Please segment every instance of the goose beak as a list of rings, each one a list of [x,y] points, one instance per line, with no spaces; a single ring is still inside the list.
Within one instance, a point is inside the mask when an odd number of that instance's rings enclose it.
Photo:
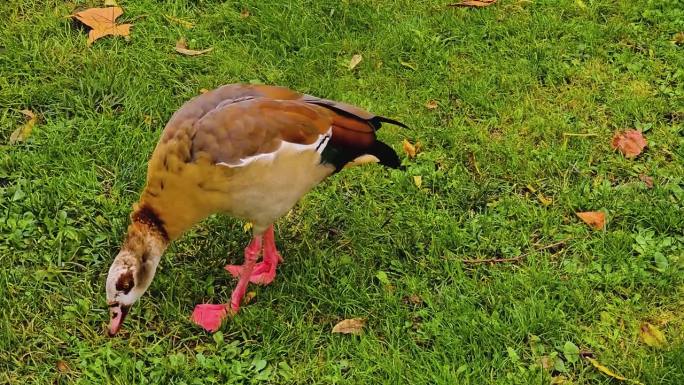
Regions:
[[[110,321],[108,329],[108,336],[113,337],[117,334],[121,327],[129,311],[130,306],[126,305],[119,305],[118,303],[114,303],[109,305],[110,313]]]

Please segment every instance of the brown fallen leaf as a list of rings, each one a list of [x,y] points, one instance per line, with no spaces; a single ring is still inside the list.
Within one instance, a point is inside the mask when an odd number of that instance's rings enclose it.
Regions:
[[[168,20],[176,23],[188,29],[194,28],[194,24],[188,21],[169,15],[165,14],[164,17]]]
[[[449,4],[448,6],[451,7],[476,7],[478,8],[487,7],[494,4],[498,0],[465,0],[458,3]]]
[[[351,70],[352,70],[357,67],[359,63],[363,60],[363,58],[361,54],[356,54],[354,55],[353,55],[348,65],[348,69]]]
[[[241,12],[239,17],[242,19],[248,18],[250,15],[250,14],[249,10],[245,9],[244,8]]]
[[[605,227],[605,213],[600,211],[595,211],[591,212],[579,212],[575,213],[580,219],[588,225],[596,230],[603,230]]]
[[[108,7],[106,8],[92,8],[73,14],[72,16],[90,28],[89,34],[87,42],[88,46],[98,39],[110,35],[128,37],[130,34],[130,28],[133,24],[116,24],[116,19],[123,14],[123,10],[119,7]]]
[[[611,145],[613,149],[618,149],[626,158],[633,158],[639,155],[647,145],[647,142],[641,132],[636,130],[627,130],[623,132],[616,132],[612,139]]]
[[[366,318],[353,318],[351,319],[346,319],[339,322],[332,328],[332,333],[350,334],[354,334],[358,335],[361,334],[366,322]]]
[[[415,294],[412,294],[404,298],[404,303],[408,304],[409,303],[415,305],[419,305],[423,304],[423,300],[422,299],[419,295]]]
[[[213,47],[208,48],[203,50],[196,50],[188,49],[186,40],[184,38],[180,38],[177,42],[175,48],[176,52],[177,52],[184,55],[191,56],[195,56],[204,54],[209,52],[213,50]]]
[[[596,369],[610,377],[614,378],[618,380],[623,381],[627,380],[627,378],[619,375],[615,373],[607,367],[599,363],[596,359],[587,357],[589,358],[586,358]]]
[[[438,103],[436,100],[432,99],[428,101],[427,101],[425,105],[426,108],[432,110],[437,108],[438,107]]]
[[[21,110],[22,113],[30,119],[25,123],[19,127],[10,135],[9,142],[10,146],[20,142],[23,142],[30,136],[37,121],[37,117],[32,111],[28,110]]]
[[[665,336],[657,327],[647,322],[641,323],[639,334],[643,342],[647,345],[653,347],[660,348],[664,347],[667,343]]]
[[[416,157],[417,151],[416,146],[410,142],[406,139],[404,139],[402,143],[402,146],[404,151],[410,159],[412,159]]]
[[[56,363],[56,369],[61,373],[65,373],[71,370],[66,362],[62,360],[58,360]]]
[[[645,184],[648,189],[653,188],[653,179],[652,177],[645,174],[639,174],[639,179]]]

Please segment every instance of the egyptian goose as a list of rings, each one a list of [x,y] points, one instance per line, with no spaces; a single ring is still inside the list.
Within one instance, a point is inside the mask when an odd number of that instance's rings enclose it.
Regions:
[[[192,321],[208,330],[216,331],[227,314],[237,312],[249,282],[265,285],[273,281],[278,263],[283,260],[275,246],[273,223],[291,209],[302,196],[327,177],[362,158],[374,157],[374,161],[392,168],[400,168],[400,161],[395,151],[388,145],[377,140],[375,132],[385,122],[406,127],[402,123],[370,113],[354,106],[299,93],[282,87],[259,85],[230,84],[205,93],[185,103],[169,120],[149,161],[145,187],[131,214],[131,223],[121,249],[110,267],[106,283],[107,300],[110,312],[109,335],[113,336],[118,332],[130,308],[150,286],[162,254],[170,243],[199,221],[214,213],[224,213],[251,222],[253,226],[253,238],[244,251],[244,265],[226,266],[226,270],[239,279],[228,305],[200,304],[193,310]],[[257,259],[262,252],[263,260],[257,264]]]

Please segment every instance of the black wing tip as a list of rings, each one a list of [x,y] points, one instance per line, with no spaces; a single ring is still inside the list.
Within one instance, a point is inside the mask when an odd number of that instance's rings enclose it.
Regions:
[[[377,131],[381,126],[381,123],[388,123],[394,125],[399,126],[403,128],[410,129],[408,126],[401,122],[393,119],[381,116],[375,116],[372,120],[373,125]]]

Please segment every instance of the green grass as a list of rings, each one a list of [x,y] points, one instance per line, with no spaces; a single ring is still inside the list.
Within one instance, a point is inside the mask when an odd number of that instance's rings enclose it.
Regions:
[[[684,47],[672,43],[674,33],[684,31],[684,1],[501,1],[486,9],[450,9],[444,1],[321,0],[297,1],[118,1],[126,10],[119,22],[133,21],[132,39],[106,38],[86,48],[86,33],[64,17],[75,10],[102,4],[94,1],[13,0],[0,5],[0,266],[0,383],[193,384],[207,383],[358,384],[547,384],[559,374],[576,384],[608,384],[614,381],[563,350],[568,340],[627,378],[650,384],[684,384]],[[120,338],[106,338],[105,275],[127,225],[129,209],[143,186],[146,162],[166,120],[182,103],[207,88],[238,81],[278,84],[319,96],[346,101],[406,122],[411,130],[386,126],[379,135],[399,151],[404,138],[423,144],[416,160],[404,159],[408,171],[387,171],[375,166],[346,170],[323,183],[275,226],[285,262],[272,286],[254,289],[257,297],[213,337],[190,324],[189,315],[196,302],[227,300],[234,282],[222,268],[227,261],[238,262],[249,236],[234,219],[214,216],[197,226],[167,251],[151,289],[132,311]],[[650,146],[637,160],[627,160],[609,147],[612,133],[629,127],[644,130]],[[8,146],[9,135],[25,121],[19,110],[29,108],[41,118],[27,143]],[[664,349],[651,348],[638,339],[641,322],[651,322],[664,332],[669,342]],[[362,336],[332,335],[335,322],[352,316],[369,319]],[[592,231],[574,216],[575,211],[605,210],[608,220],[606,231]],[[183,35],[193,48],[215,47],[211,53],[197,57],[183,57],[173,52],[175,41]],[[463,259],[521,256],[521,263],[465,265]],[[542,355],[563,360],[566,372],[541,369]],[[197,24],[190,31],[164,17],[168,14]],[[348,59],[360,52],[364,59],[354,72],[347,69]],[[545,207],[527,185],[554,201]],[[659,270],[653,260],[659,252],[670,264]],[[647,189],[638,174],[652,175],[655,187]],[[434,111],[423,107],[432,98],[440,104]],[[416,294],[424,301],[415,305],[405,298]],[[412,184],[415,175],[422,175],[422,189]],[[245,8],[252,16],[239,18]]]

